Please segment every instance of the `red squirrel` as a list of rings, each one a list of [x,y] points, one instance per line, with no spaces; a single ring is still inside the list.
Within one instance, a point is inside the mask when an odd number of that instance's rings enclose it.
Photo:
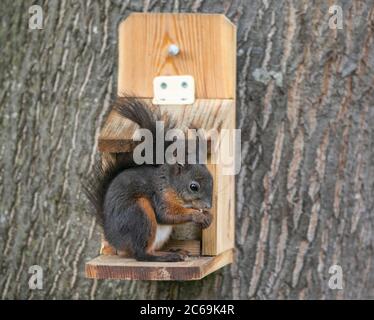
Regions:
[[[94,207],[94,212],[98,222],[102,226],[105,238],[114,249],[127,252],[139,261],[183,261],[186,257],[186,252],[180,251],[161,253],[155,251],[161,248],[171,235],[173,225],[189,222],[193,222],[206,229],[212,222],[212,216],[209,210],[212,204],[213,179],[205,164],[170,164],[169,163],[136,165],[131,152],[118,154],[114,163],[110,163],[104,170],[100,164],[96,165],[93,174],[83,186],[87,197]],[[165,132],[173,127],[171,118],[161,117],[159,110],[151,111],[148,105],[143,101],[135,98],[124,97],[118,99],[114,106],[114,110],[121,116],[138,124],[140,128],[150,130],[153,136],[153,145],[156,146],[156,121],[165,121]],[[165,150],[169,144],[165,140]]]

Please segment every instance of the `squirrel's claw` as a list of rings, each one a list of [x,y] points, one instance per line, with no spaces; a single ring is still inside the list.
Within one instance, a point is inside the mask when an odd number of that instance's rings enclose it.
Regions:
[[[171,248],[167,251],[180,254],[186,258],[190,255],[190,252],[186,250],[178,248],[179,249]]]

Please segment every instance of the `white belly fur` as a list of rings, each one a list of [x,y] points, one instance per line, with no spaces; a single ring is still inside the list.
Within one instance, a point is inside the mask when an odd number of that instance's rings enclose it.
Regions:
[[[157,229],[155,239],[153,246],[153,249],[156,250],[160,249],[169,238],[172,231],[172,226],[170,225],[157,225]]]

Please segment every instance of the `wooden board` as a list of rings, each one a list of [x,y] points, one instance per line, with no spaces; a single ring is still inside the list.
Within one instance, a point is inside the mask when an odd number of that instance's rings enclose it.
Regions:
[[[214,14],[133,13],[119,25],[119,57],[118,94],[128,93],[135,97],[153,98],[153,78],[160,75],[192,75],[196,81],[196,98],[221,99],[231,99],[235,98],[236,72],[236,27],[224,15]],[[168,48],[171,43],[179,46],[181,52],[175,56],[168,55]]]
[[[212,224],[202,232],[202,255],[216,255],[229,249],[235,247],[235,175],[224,175],[224,167],[219,163],[215,164],[208,161],[208,167],[213,177],[214,183],[212,211],[214,216]],[[225,124],[220,129],[236,129],[236,114],[235,101],[231,100],[231,107],[226,110],[225,115]],[[220,147],[225,154],[235,154],[235,144],[230,145],[225,143],[220,145]]]
[[[213,215],[213,219],[212,223],[208,228],[203,230],[202,235],[202,255],[215,255],[235,247],[235,176],[223,175],[221,166],[216,164],[208,164],[208,167],[213,176],[214,185],[213,188],[213,202],[211,211]]]
[[[178,128],[188,128],[196,126],[207,131],[214,129],[219,130],[225,128],[235,128],[235,104],[234,100],[213,100],[199,99],[192,105],[178,105],[160,106],[161,114],[167,113],[177,120],[176,124]],[[132,122],[122,118],[117,112],[112,111],[109,115],[99,135],[98,146],[100,152],[110,152],[114,153],[123,152],[127,152],[134,148],[136,144],[132,139],[134,133],[138,126]],[[151,100],[145,99],[146,102],[151,103]]]
[[[189,257],[187,261],[179,262],[142,262],[127,258],[123,258],[118,256],[106,256],[102,255],[86,263],[85,271],[88,278],[103,279],[139,280],[198,280],[228,264],[233,263],[233,250],[231,249],[216,256]]]

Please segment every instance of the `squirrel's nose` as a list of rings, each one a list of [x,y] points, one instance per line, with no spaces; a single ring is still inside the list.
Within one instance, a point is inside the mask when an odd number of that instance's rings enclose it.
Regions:
[[[211,202],[204,202],[204,209],[211,209],[212,205]]]

